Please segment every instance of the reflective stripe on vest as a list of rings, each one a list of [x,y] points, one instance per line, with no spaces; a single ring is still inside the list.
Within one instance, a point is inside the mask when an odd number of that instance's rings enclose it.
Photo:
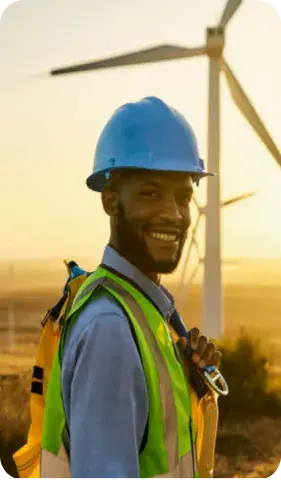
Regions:
[[[171,338],[164,319],[147,298],[127,282],[104,269],[99,268],[85,283],[79,291],[74,302],[70,315],[73,315],[80,310],[96,288],[102,285],[121,305],[128,315],[135,331],[138,342],[149,394],[149,419],[148,438],[144,449],[141,453],[139,459],[141,477],[182,477],[189,478],[197,476],[196,456],[192,439],[191,412],[189,393],[185,378],[174,352]],[[42,459],[55,455],[62,456],[62,449],[47,448],[49,455],[42,455]],[[54,467],[55,458],[52,462]],[[170,374],[174,372],[174,377]]]

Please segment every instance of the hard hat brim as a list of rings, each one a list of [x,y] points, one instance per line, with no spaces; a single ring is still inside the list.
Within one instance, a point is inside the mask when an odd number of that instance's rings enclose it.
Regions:
[[[86,179],[86,184],[88,187],[90,189],[97,192],[102,192],[106,182],[106,173],[110,172],[107,170],[97,172],[93,173]],[[200,171],[190,171],[176,170],[178,169],[173,170],[159,169],[156,170],[151,168],[152,169],[145,168],[145,170],[169,172],[175,172],[188,174],[196,179],[200,179],[209,176],[214,176],[217,174],[212,172]],[[111,170],[127,170],[129,167],[121,167]],[[135,170],[144,170],[144,168],[136,167],[130,167],[130,169]]]

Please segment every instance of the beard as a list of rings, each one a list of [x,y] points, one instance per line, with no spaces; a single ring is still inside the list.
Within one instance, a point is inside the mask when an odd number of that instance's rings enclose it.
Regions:
[[[129,219],[126,215],[124,208],[121,202],[119,202],[115,226],[115,231],[117,239],[119,253],[131,263],[144,273],[159,273],[163,274],[172,273],[176,268],[180,260],[187,234],[187,228],[185,225],[181,230],[182,232],[179,241],[179,245],[175,256],[163,259],[158,259],[149,251],[148,246],[145,240],[145,235],[149,230],[149,225],[144,225],[144,222],[139,220]]]

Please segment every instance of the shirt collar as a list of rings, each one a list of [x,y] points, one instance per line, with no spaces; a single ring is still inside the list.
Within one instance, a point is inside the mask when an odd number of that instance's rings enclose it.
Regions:
[[[148,277],[144,274],[135,266],[123,257],[114,249],[109,245],[107,245],[103,254],[102,263],[106,266],[115,270],[135,283],[151,300],[166,319],[169,320],[171,313],[174,309],[174,299],[167,289],[161,285],[157,285]]]

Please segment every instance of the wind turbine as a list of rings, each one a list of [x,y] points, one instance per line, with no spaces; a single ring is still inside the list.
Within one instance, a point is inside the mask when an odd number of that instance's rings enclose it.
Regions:
[[[205,238],[204,281],[203,290],[203,320],[202,325],[204,333],[213,337],[220,337],[223,329],[221,274],[221,234],[220,209],[221,205],[220,190],[220,73],[223,72],[227,81],[232,97],[236,105],[280,166],[281,166],[281,154],[254,108],[225,59],[222,57],[225,45],[225,30],[229,22],[242,3],[242,0],[229,0],[216,27],[206,29],[206,44],[197,48],[190,48],[174,45],[160,45],[150,48],[112,57],[77,65],[58,68],[51,70],[50,75],[60,75],[108,68],[157,62],[187,58],[206,55],[209,59],[209,94],[208,129],[208,170],[217,172],[217,176],[207,181],[207,204],[205,208],[206,221]]]
[[[197,232],[199,228],[201,218],[206,215],[206,206],[201,206],[195,196],[193,196],[193,201],[196,207],[197,211],[197,217],[194,224],[183,263],[180,276],[179,287],[177,294],[179,305],[182,305],[188,294],[188,288],[192,283],[196,276],[198,272],[200,265],[205,263],[205,258],[201,256],[199,248],[199,242],[197,236]],[[249,192],[244,194],[230,198],[221,202],[220,208],[222,209],[231,205],[249,198],[255,195],[255,192]],[[186,274],[188,263],[190,263],[190,259],[193,248],[196,252],[197,260],[186,281]],[[221,264],[226,263],[224,260],[221,260]]]

